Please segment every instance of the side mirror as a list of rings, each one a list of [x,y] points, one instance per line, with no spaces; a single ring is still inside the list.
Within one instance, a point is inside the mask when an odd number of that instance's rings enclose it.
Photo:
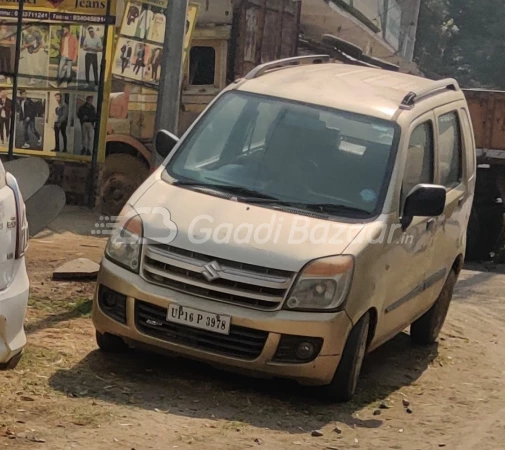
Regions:
[[[410,225],[414,217],[438,217],[444,212],[446,200],[446,189],[442,186],[426,184],[420,184],[413,188],[407,197],[404,207],[401,223],[404,230]]]
[[[155,140],[155,146],[157,154],[164,158],[166,158],[171,152],[179,140],[176,136],[169,132],[165,130],[161,130],[157,132]]]

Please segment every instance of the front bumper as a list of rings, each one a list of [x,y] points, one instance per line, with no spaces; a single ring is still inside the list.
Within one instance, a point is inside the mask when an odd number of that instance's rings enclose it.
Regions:
[[[93,323],[99,333],[108,333],[122,337],[133,346],[138,343],[209,363],[214,366],[225,368],[237,372],[260,377],[273,377],[290,378],[307,385],[325,385],[331,381],[339,362],[348,335],[352,327],[352,323],[345,312],[331,313],[306,313],[287,311],[260,311],[192,296],[149,283],[142,278],[104,259],[99,274],[93,305]],[[267,338],[259,356],[253,360],[219,354],[186,345],[157,338],[140,331],[135,322],[136,300],[167,309],[170,302],[213,313],[232,317],[232,326],[267,332]],[[284,363],[273,361],[282,335],[303,336],[324,339],[319,356],[309,363]],[[126,324],[122,324],[109,316],[99,307],[98,292],[100,284],[126,296]]]
[[[23,349],[26,343],[26,337],[24,329],[24,325],[29,295],[29,281],[26,270],[24,257],[15,263],[14,271],[15,276],[12,282],[8,288],[0,292],[0,366],[6,365],[9,361],[17,356]]]

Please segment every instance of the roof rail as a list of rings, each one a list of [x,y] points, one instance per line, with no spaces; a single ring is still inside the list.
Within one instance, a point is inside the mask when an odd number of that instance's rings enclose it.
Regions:
[[[283,59],[265,63],[256,67],[247,74],[244,78],[248,80],[254,79],[259,77],[263,75],[267,72],[273,70],[285,68],[294,66],[314,64],[320,64],[329,63],[331,60],[329,55],[311,55],[307,56],[300,56]]]
[[[456,80],[450,78],[446,79],[440,80],[434,82],[429,86],[416,92],[409,92],[403,99],[400,105],[400,109],[410,109],[414,107],[416,102],[440,90],[446,89],[455,91],[459,91],[460,88]]]

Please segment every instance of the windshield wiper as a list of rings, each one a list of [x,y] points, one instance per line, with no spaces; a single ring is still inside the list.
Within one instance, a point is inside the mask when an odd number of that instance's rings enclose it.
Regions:
[[[245,199],[250,203],[254,203],[268,205],[289,207],[304,210],[308,210],[318,212],[322,214],[333,214],[345,212],[352,213],[357,213],[361,215],[369,215],[369,212],[360,208],[337,204],[325,203],[306,203],[290,201],[286,201],[278,199],[271,199],[259,198],[257,199]]]
[[[176,181],[173,185],[180,186],[193,187],[198,189],[211,189],[223,191],[230,194],[234,195],[247,196],[247,200],[267,200],[268,202],[277,200],[276,198],[267,194],[262,193],[258,191],[244,187],[222,184],[206,183],[187,181]]]
[[[335,213],[344,212],[350,212],[368,215],[371,213],[361,208],[344,205],[338,204],[327,203],[313,204],[310,203],[305,205],[306,208],[309,209],[331,214]]]

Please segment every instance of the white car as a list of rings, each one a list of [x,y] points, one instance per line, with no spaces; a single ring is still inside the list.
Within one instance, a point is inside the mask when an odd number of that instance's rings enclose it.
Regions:
[[[16,179],[10,173],[6,173],[4,167],[0,161],[0,369],[10,369],[15,367],[19,361],[26,342],[26,337],[24,329],[24,324],[29,294],[29,280],[27,274],[24,255],[27,247],[29,236],[25,205]]]

